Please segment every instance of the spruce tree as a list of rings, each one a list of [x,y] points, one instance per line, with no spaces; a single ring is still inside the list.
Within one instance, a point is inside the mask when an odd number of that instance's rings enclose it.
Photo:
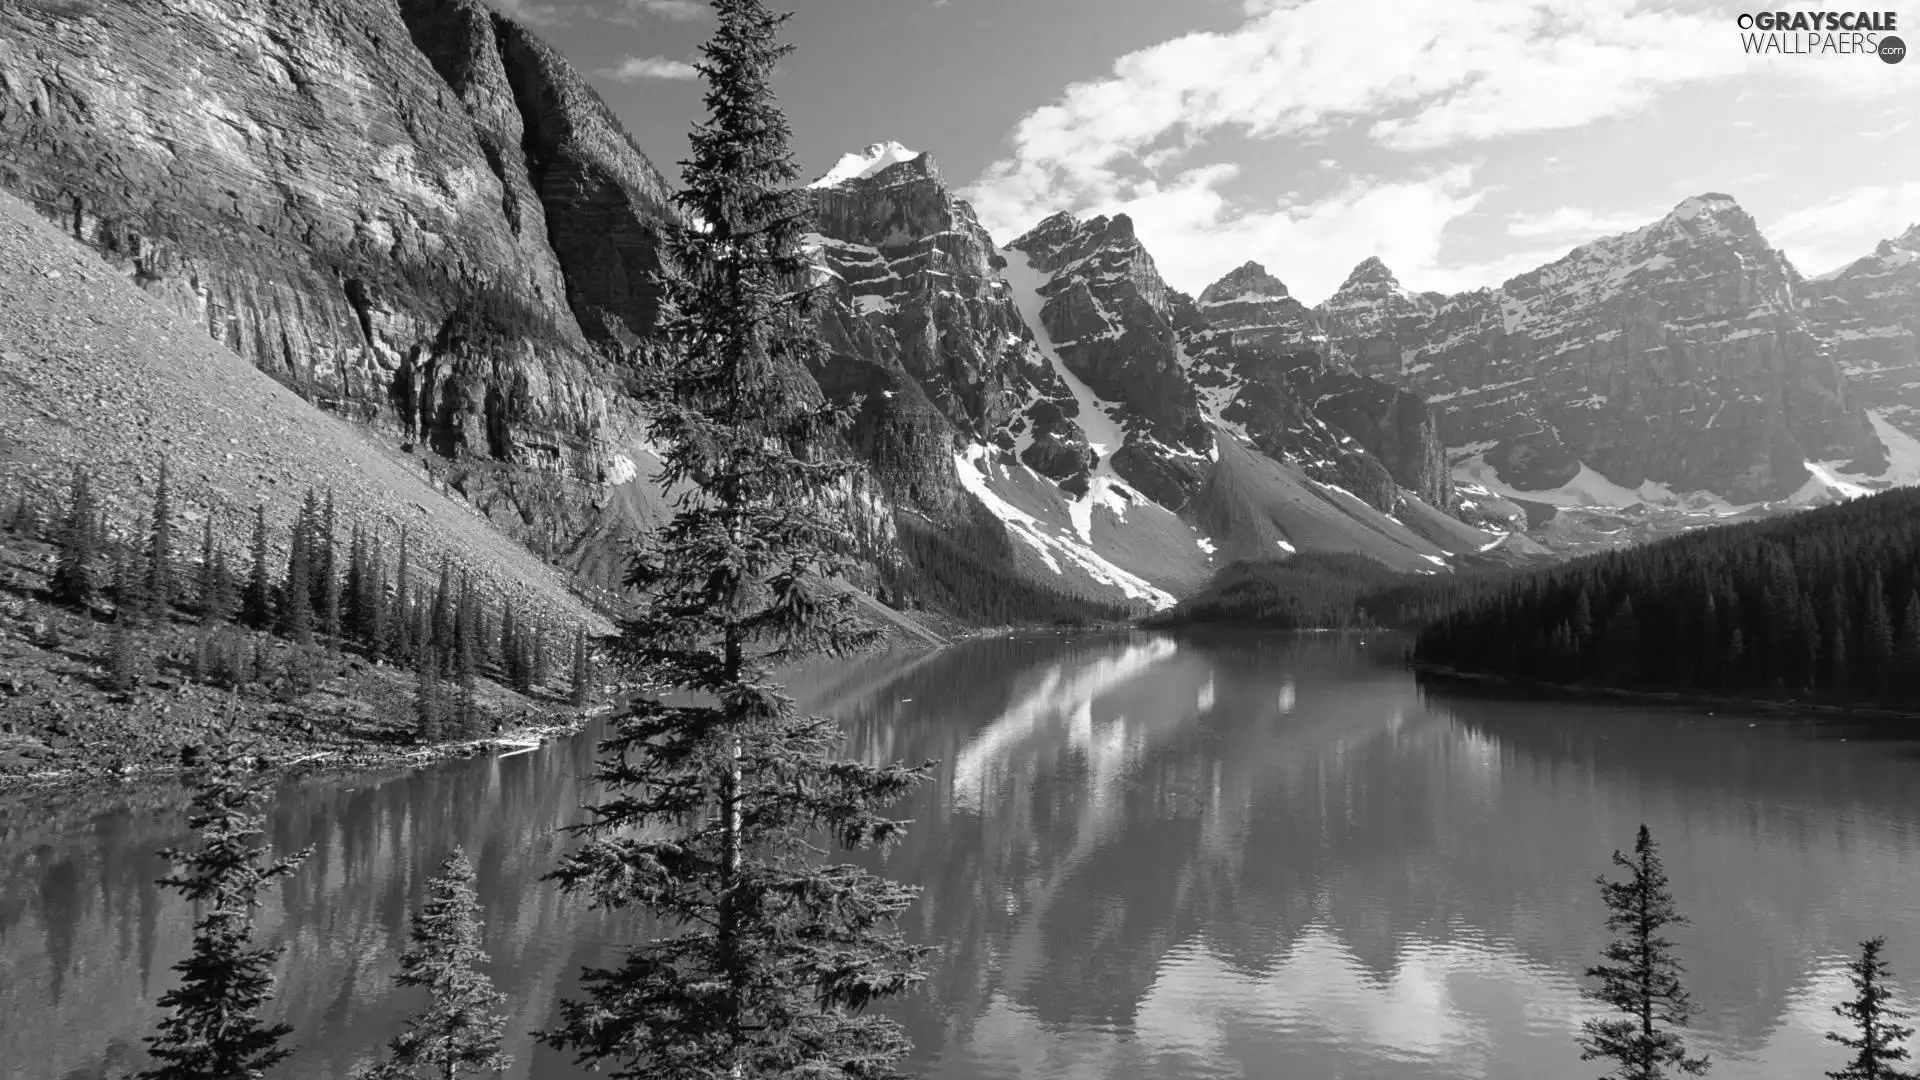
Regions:
[[[1863,604],[1863,619],[1860,640],[1860,664],[1866,676],[1866,685],[1861,688],[1870,696],[1881,699],[1892,690],[1894,647],[1893,629],[1881,575],[1877,571],[1871,575]]]
[[[367,554],[364,528],[357,520],[351,530],[342,590],[341,613],[344,633],[353,641],[366,646],[364,602],[366,598]]]
[[[439,659],[431,645],[419,650],[416,665],[415,709],[416,741],[425,745],[437,744],[445,735],[444,727],[445,711],[444,691],[439,676]]]
[[[462,849],[455,847],[427,886],[427,900],[411,920],[410,947],[400,958],[400,970],[393,980],[400,987],[428,990],[431,1004],[408,1019],[408,1030],[390,1041],[388,1059],[358,1074],[360,1080],[409,1080],[498,1073],[511,1065],[511,1058],[500,1050],[506,1017],[494,1011],[504,999],[478,967],[487,961],[473,868]]]
[[[150,530],[147,538],[146,567],[147,575],[145,588],[148,601],[163,618],[177,594],[174,566],[173,525],[168,461],[162,457],[150,522]]]
[[[85,607],[92,603],[99,584],[95,575],[95,563],[100,543],[97,521],[98,508],[92,493],[90,477],[85,469],[75,469],[71,483],[67,513],[59,528],[57,561],[49,584],[55,602]]]
[[[1915,1073],[1897,1067],[1911,1056],[1905,1044],[1915,1030],[1898,1023],[1911,1017],[1891,1006],[1892,991],[1888,985],[1890,970],[1881,955],[1886,940],[1876,937],[1861,943],[1861,957],[1847,966],[1856,997],[1833,1007],[1836,1014],[1849,1022],[1852,1034],[1828,1032],[1825,1038],[1855,1053],[1852,1059],[1843,1069],[1825,1073],[1832,1080],[1915,1080]]]
[[[1585,989],[1582,995],[1625,1015],[1617,1020],[1588,1019],[1583,1025],[1580,1040],[1583,1061],[1610,1059],[1617,1063],[1607,1080],[1660,1080],[1671,1075],[1703,1075],[1710,1066],[1706,1057],[1688,1057],[1676,1028],[1684,1027],[1697,1010],[1678,978],[1683,969],[1672,953],[1672,943],[1662,935],[1666,927],[1688,923],[1676,907],[1663,866],[1646,825],[1640,825],[1632,858],[1615,851],[1612,862],[1629,874],[1621,883],[1598,878],[1609,914],[1606,926],[1615,936],[1602,952],[1607,963],[1586,969],[1587,976],[1601,981],[1597,989]]]
[[[139,684],[143,669],[141,644],[136,635],[136,627],[139,620],[138,610],[132,603],[117,600],[109,646],[108,681],[111,688],[121,692],[131,691]],[[130,598],[140,591],[140,586],[132,580],[134,572],[131,559],[123,548],[116,560],[115,593]]]
[[[897,1024],[864,1010],[917,985],[925,950],[906,944],[895,926],[917,891],[851,866],[823,866],[814,842],[822,831],[843,848],[890,845],[905,827],[880,812],[925,779],[929,769],[844,761],[836,722],[801,716],[773,679],[775,665],[810,654],[840,652],[872,638],[855,627],[850,598],[830,585],[846,523],[826,503],[851,480],[852,466],[831,454],[850,412],[800,395],[806,363],[822,357],[803,238],[810,204],[788,149],[788,128],[769,87],[782,22],[759,0],[714,0],[717,28],[696,66],[708,83],[708,119],[696,126],[676,201],[695,227],[665,226],[662,321],[641,358],[652,437],[664,450],[663,484],[683,490],[673,518],[635,551],[625,582],[639,594],[638,613],[622,621],[621,652],[663,689],[693,696],[637,698],[602,745],[596,776],[606,794],[573,833],[583,841],[554,874],[564,890],[606,910],[644,912],[662,936],[631,942],[611,965],[583,973],[585,999],[562,1002],[560,1025],[540,1037],[586,1065],[665,1080],[791,1076],[888,1078],[909,1046]]]
[[[313,520],[317,510],[313,494],[309,490],[306,501],[296,518],[292,531],[287,565],[280,591],[280,632],[301,646],[311,644],[314,619],[312,599],[313,591],[314,550],[317,534]]]
[[[342,603],[341,580],[336,576],[331,576],[327,579],[322,618],[322,630],[328,652],[337,654],[340,648],[342,627]]]
[[[368,661],[377,663],[387,655],[388,629],[388,606],[385,593],[384,542],[375,536],[370,550],[363,594],[363,624]]]
[[[592,695],[590,660],[586,632],[583,626],[576,631],[573,655],[571,678],[570,703],[576,707],[586,705]]]
[[[158,883],[181,892],[198,910],[190,955],[174,966],[182,983],[158,1000],[167,1015],[147,1042],[157,1064],[138,1075],[140,1080],[235,1080],[258,1077],[291,1053],[279,1043],[291,1030],[288,1024],[267,1024],[258,1015],[273,993],[272,968],[280,950],[253,945],[254,910],[262,890],[295,872],[312,850],[277,859],[254,840],[262,834],[259,806],[265,792],[250,774],[251,750],[223,740],[205,749],[202,768],[194,777],[190,825],[198,834],[200,847],[192,853],[169,848],[160,853],[179,869]]]
[[[242,617],[247,626],[256,630],[269,630],[273,623],[273,600],[265,503],[257,505],[250,551],[251,557],[250,573],[243,599]]]
[[[1904,614],[1896,651],[1898,668],[1903,685],[1898,688],[1909,703],[1920,702],[1920,591],[1916,591],[1909,596]]]
[[[416,643],[414,639],[413,596],[410,584],[410,557],[408,532],[403,526],[400,533],[396,579],[395,605],[388,615],[392,631],[387,652],[398,661],[410,662],[416,659]]]
[[[328,589],[337,587],[334,580],[340,572],[336,549],[337,518],[333,491],[329,487],[323,500],[317,500],[311,491],[307,500],[314,505],[310,523],[311,542],[310,555],[312,566],[312,605],[316,611],[324,611]]]

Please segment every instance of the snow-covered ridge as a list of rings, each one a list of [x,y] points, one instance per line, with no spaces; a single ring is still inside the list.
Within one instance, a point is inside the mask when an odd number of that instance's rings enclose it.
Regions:
[[[810,184],[809,188],[825,188],[852,180],[869,178],[896,164],[915,160],[921,156],[919,152],[910,149],[897,142],[889,141],[869,145],[861,152],[845,154],[836,165],[825,174]]]

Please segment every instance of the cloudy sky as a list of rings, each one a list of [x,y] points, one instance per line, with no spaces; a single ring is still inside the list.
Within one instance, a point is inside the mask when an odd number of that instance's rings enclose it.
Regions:
[[[1681,0],[1070,0],[800,0],[779,88],[805,169],[823,173],[845,151],[888,138],[931,154],[1003,243],[1050,212],[1128,213],[1171,285],[1193,292],[1246,259],[1260,260],[1309,304],[1326,296],[1361,258],[1378,254],[1412,288],[1452,290],[1495,284],[1593,238],[1648,222],[1691,193],[1733,194],[1805,273],[1827,272],[1920,220],[1920,58],[1889,66],[1873,55],[1748,55],[1734,17],[1745,8]],[[533,24],[592,77],[648,154],[671,178],[700,105],[700,85],[687,65],[710,25],[698,0],[491,0]],[[1897,12],[1903,37],[1920,45],[1920,8]]]

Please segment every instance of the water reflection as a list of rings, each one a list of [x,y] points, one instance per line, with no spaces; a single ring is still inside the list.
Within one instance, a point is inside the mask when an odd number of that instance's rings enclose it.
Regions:
[[[1579,974],[1604,939],[1593,877],[1644,818],[1664,841],[1680,901],[1699,923],[1677,934],[1700,1003],[1699,1038],[1722,1077],[1817,1075],[1835,1062],[1820,1036],[1845,988],[1842,954],[1864,935],[1887,933],[1895,970],[1920,982],[1913,827],[1920,814],[1913,764],[1887,745],[1817,739],[1794,725],[1569,704],[1486,701],[1429,694],[1352,638],[997,638],[938,653],[872,657],[797,673],[802,700],[845,721],[856,753],[944,762],[914,807],[915,833],[884,869],[926,887],[912,928],[945,948],[926,993],[898,1010],[918,1040],[917,1068],[930,1077],[1581,1076],[1571,1032],[1586,1013]],[[622,931],[562,900],[543,882],[586,789],[592,747],[585,740],[539,753],[453,764],[427,773],[312,781],[284,791],[271,818],[276,845],[316,845],[315,859],[272,900],[262,928],[290,946],[282,1003],[302,1046],[286,1075],[336,1078],[393,1031],[409,1003],[386,981],[422,880],[452,843],[467,844],[479,871],[497,982],[511,997],[517,1076],[568,1076],[570,1068],[530,1042],[582,964],[601,960]],[[156,849],[180,838],[179,792],[164,787],[124,790],[111,802],[20,800],[0,811],[0,1075],[99,1077],[133,1064],[190,927],[185,908],[152,887]]]

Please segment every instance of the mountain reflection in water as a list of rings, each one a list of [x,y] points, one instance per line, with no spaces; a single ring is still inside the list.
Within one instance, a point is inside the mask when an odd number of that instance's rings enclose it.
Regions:
[[[909,930],[944,947],[923,994],[895,1009],[917,1041],[916,1070],[936,1078],[1533,1077],[1584,1075],[1572,1031],[1589,1011],[1578,990],[1606,935],[1594,880],[1643,819],[1663,844],[1679,902],[1697,923],[1674,933],[1702,1012],[1694,1034],[1722,1078],[1818,1075],[1838,1062],[1821,1037],[1846,986],[1841,964],[1860,937],[1886,933],[1895,974],[1920,987],[1916,765],[1905,746],[1821,738],[1803,725],[1564,702],[1489,701],[1425,691],[1388,658],[1401,646],[1392,638],[1120,635],[999,637],[936,652],[875,655],[794,672],[802,702],[846,721],[852,752],[875,758],[940,759],[937,777],[907,809],[917,823],[883,869],[925,888]],[[587,798],[592,744],[585,738],[531,754],[456,762],[424,771],[310,779],[285,788],[271,814],[275,845],[317,847],[305,871],[267,901],[261,931],[289,948],[278,1006],[295,1026],[299,1053],[280,1075],[339,1078],[395,1031],[413,1001],[388,981],[421,882],[451,843],[467,844],[478,868],[496,982],[510,997],[514,1076],[571,1077],[569,1063],[531,1042],[578,971],[640,926],[587,913],[542,881],[564,843],[556,832]],[[151,884],[162,868],[153,851],[184,838],[179,789],[155,784],[87,795],[14,797],[0,808],[0,1076],[86,1078],[133,1068],[191,928],[188,909]]]

